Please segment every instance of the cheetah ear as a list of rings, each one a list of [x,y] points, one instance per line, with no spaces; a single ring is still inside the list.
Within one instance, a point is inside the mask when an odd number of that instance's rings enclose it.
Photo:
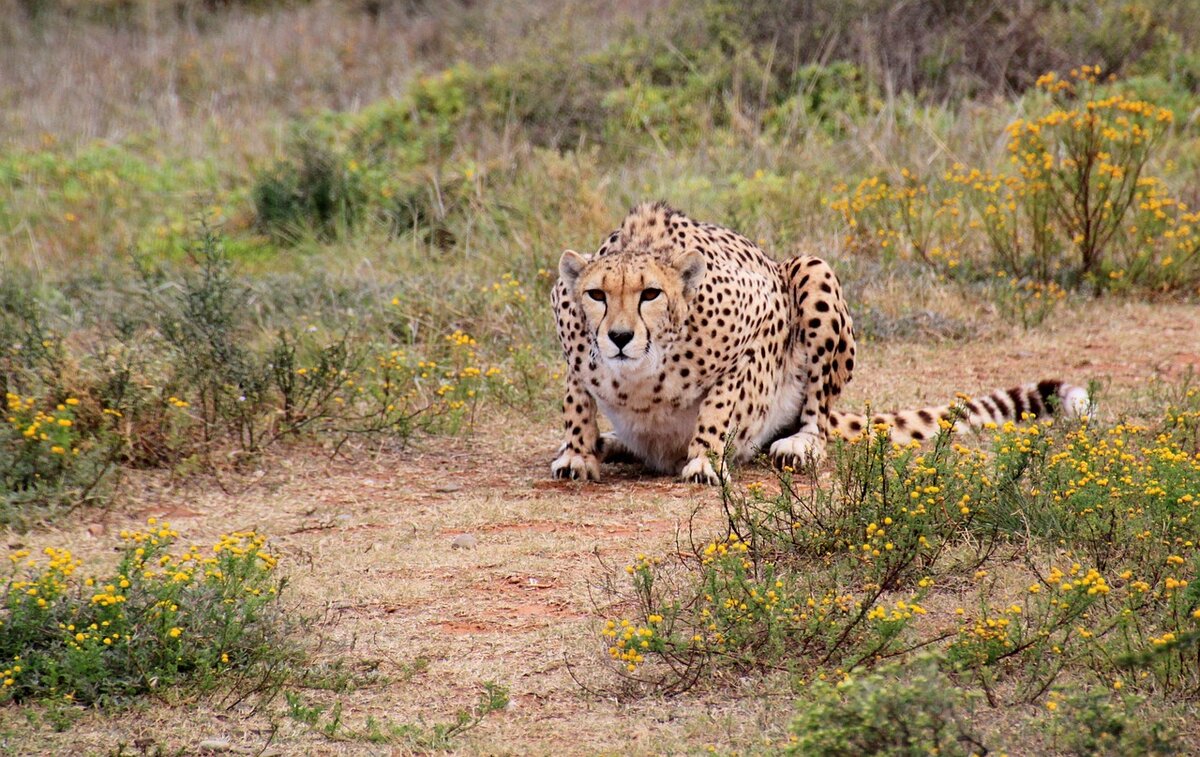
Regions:
[[[572,250],[565,250],[561,257],[559,264],[559,271],[560,277],[569,287],[573,287],[575,282],[588,262],[586,257]]]
[[[704,277],[706,270],[706,261],[700,250],[692,249],[680,255],[673,260],[672,264],[681,274],[685,294],[689,294],[696,289]]]

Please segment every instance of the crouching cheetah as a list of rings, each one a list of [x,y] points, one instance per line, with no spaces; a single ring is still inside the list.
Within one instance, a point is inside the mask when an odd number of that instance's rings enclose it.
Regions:
[[[726,448],[741,460],[767,449],[777,465],[794,465],[822,457],[830,433],[853,437],[866,430],[868,418],[830,409],[854,371],[855,351],[852,322],[835,273],[821,258],[803,256],[776,263],[748,239],[724,227],[694,221],[660,202],[636,206],[593,256],[568,251],[562,255],[553,300],[559,338],[568,367],[564,414],[565,441],[551,467],[554,476],[598,480],[600,460],[632,455],[656,471],[677,474],[687,482],[716,483],[720,480],[709,454],[716,452],[722,467]],[[939,419],[975,426],[1031,413],[1043,414],[1058,406],[1069,415],[1089,412],[1087,391],[1056,381],[1042,381],[966,402],[958,412],[947,406],[871,416],[871,424],[887,424],[894,441],[922,440],[937,433]],[[597,410],[612,422],[614,433],[599,434]]]

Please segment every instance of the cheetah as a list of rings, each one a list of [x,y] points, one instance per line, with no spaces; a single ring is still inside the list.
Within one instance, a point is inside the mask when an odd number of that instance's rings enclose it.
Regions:
[[[882,423],[900,444],[934,436],[941,420],[974,427],[1032,413],[1039,416],[1059,407],[1069,416],[1091,412],[1087,390],[1058,381],[1028,384],[963,403],[867,417],[831,408],[853,374],[856,353],[853,325],[837,276],[824,260],[804,255],[777,263],[746,237],[722,226],[694,221],[662,202],[637,205],[592,256],[564,251],[551,300],[568,372],[563,411],[565,440],[550,468],[554,477],[599,480],[601,461],[633,456],[654,471],[673,474],[688,482],[718,484],[727,472],[726,450],[738,461],[767,450],[776,465],[794,467],[821,459],[830,435],[853,438]],[[597,413],[605,414],[614,431],[600,434]]]

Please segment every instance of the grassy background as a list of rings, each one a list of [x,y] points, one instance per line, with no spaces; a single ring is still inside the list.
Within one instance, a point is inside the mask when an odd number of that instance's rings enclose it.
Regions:
[[[1187,211],[1196,204],[1197,29],[1193,4],[1037,2],[1011,9],[951,3],[919,8],[876,0],[847,3],[647,3],[195,2],[9,2],[0,23],[4,147],[0,153],[0,258],[4,279],[37,304],[40,332],[89,335],[63,345],[80,379],[52,390],[56,401],[98,383],[96,364],[130,343],[165,336],[150,314],[197,269],[197,240],[213,237],[235,290],[224,324],[260,359],[284,332],[304,323],[314,355],[342,334],[437,361],[456,329],[478,339],[479,361],[508,370],[528,410],[545,405],[555,347],[542,306],[563,248],[589,249],[638,199],[665,198],[694,216],[735,226],[777,256],[822,253],[843,273],[863,339],[968,339],[987,329],[1029,327],[1046,319],[1069,290],[1094,291],[1128,281],[1134,297],[1194,297],[1200,287],[1200,224]],[[881,180],[900,190],[912,181],[941,199],[940,177],[961,165],[1004,172],[1008,123],[1049,113],[1057,104],[1033,85],[1046,70],[1067,73],[1093,63],[1100,78],[1118,77],[1115,89],[1176,114],[1139,170],[1160,179],[1175,251],[1112,250],[1086,281],[1071,266],[1071,228],[1055,231],[1055,265],[1032,266],[1027,253],[1001,257],[980,231],[931,212],[927,231],[949,251],[932,264],[919,264],[925,241],[895,231],[894,201],[850,213],[838,209],[860,180]],[[196,380],[156,347],[127,368],[162,398],[199,392]],[[6,389],[33,392],[21,361],[10,356]],[[1143,225],[1138,197],[1126,225]]]

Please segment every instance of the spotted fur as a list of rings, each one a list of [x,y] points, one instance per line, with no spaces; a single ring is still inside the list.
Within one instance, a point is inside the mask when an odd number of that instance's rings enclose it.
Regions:
[[[600,460],[630,455],[657,470],[697,482],[719,483],[727,448],[740,460],[768,449],[776,464],[796,466],[822,457],[830,433],[853,436],[867,427],[866,417],[832,410],[832,405],[852,376],[855,360],[853,325],[836,275],[822,259],[805,255],[776,263],[746,237],[718,225],[697,222],[660,202],[637,205],[592,256],[565,251],[552,297],[567,372],[567,389],[563,405],[565,439],[551,467],[554,476],[598,480]],[[1071,412],[1086,404],[1086,392],[1057,382],[1045,382],[976,400],[956,422],[976,425],[1024,410],[1040,414],[1059,404]],[[950,406],[872,417],[872,423],[887,423],[896,441],[933,436],[940,418],[952,418]],[[600,435],[597,416],[602,412],[614,426],[613,434]]]

